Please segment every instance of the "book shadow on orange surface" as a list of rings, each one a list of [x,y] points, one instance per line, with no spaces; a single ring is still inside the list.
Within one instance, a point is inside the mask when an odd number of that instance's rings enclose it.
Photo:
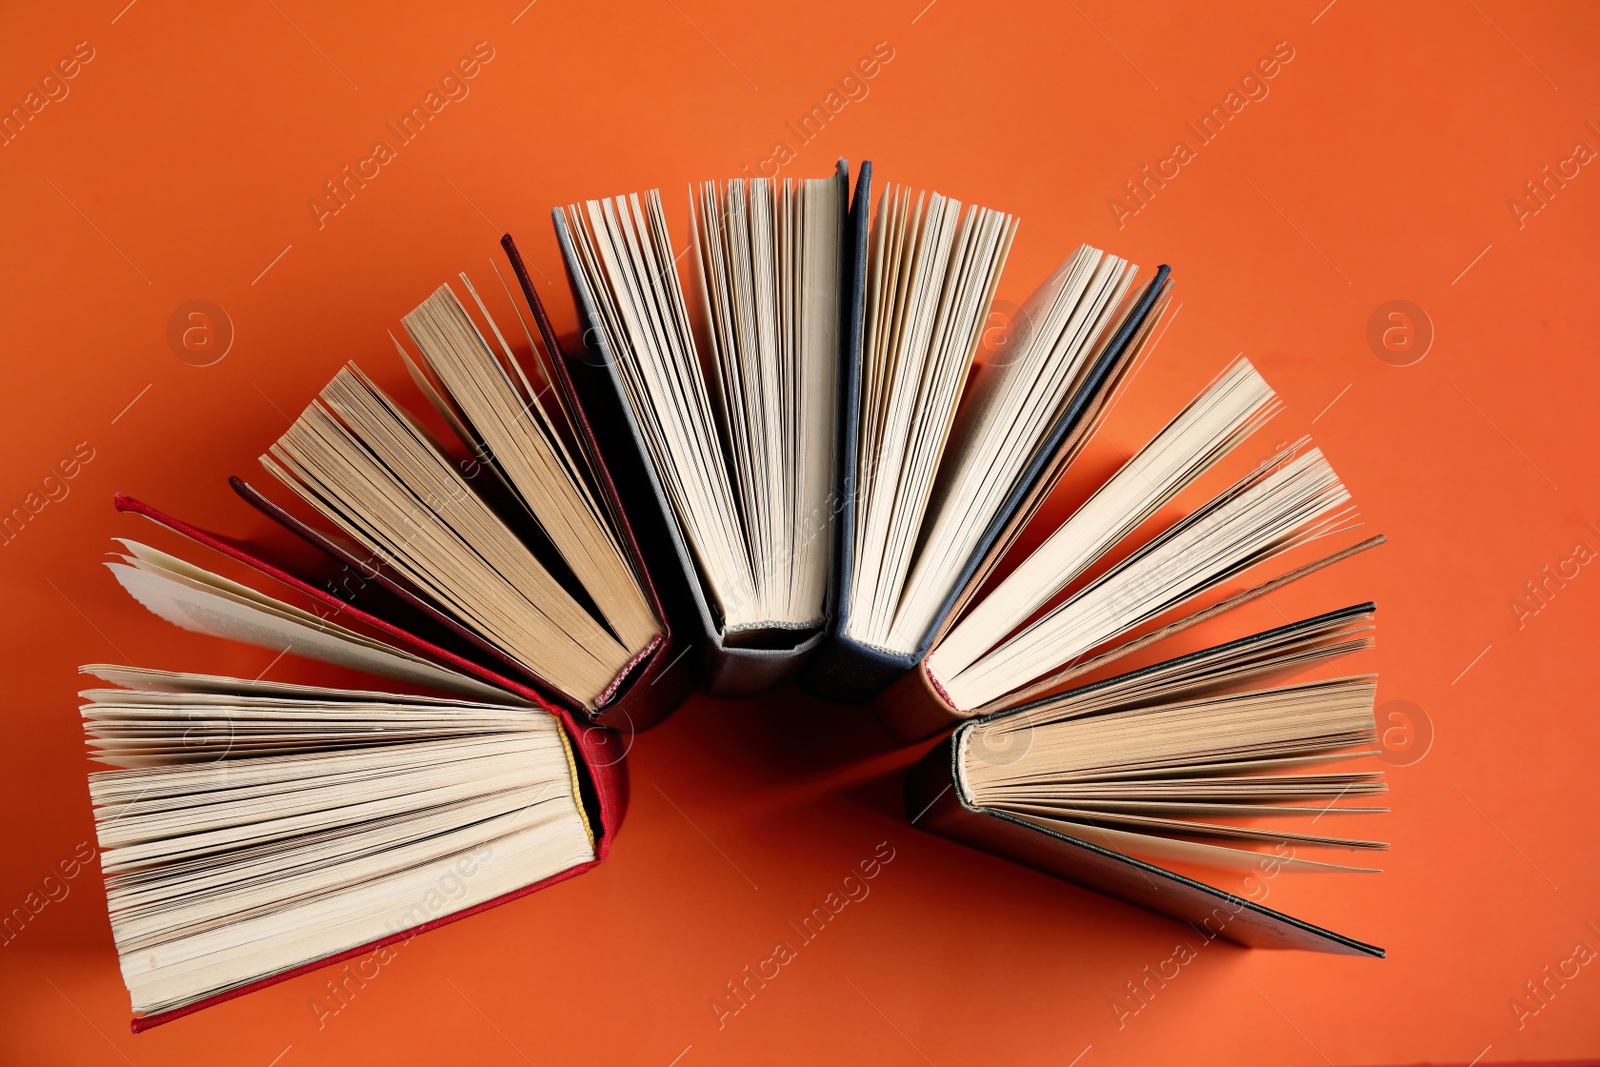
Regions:
[[[757,779],[793,782],[821,778],[855,779],[893,769],[910,762],[919,750],[909,749],[879,718],[860,708],[833,703],[790,685],[762,698],[742,700],[722,700],[703,695],[693,698],[674,723],[670,721],[654,733],[691,732],[693,742],[719,763],[739,768]],[[898,800],[891,806],[898,813]]]

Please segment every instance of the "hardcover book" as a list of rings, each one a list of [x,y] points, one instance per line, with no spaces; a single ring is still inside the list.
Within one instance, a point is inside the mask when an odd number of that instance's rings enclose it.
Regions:
[[[848,175],[842,160],[833,178],[780,182],[757,179],[704,184],[691,191],[688,281],[684,284],[659,192],[586,201],[552,213],[583,328],[589,360],[572,368],[580,389],[616,426],[607,454],[613,468],[625,474],[650,531],[644,539],[658,580],[674,585],[678,625],[704,641],[711,694],[742,697],[764,691],[791,677],[821,639],[830,569],[842,295],[850,286]]]
[[[1145,344],[1170,295],[1170,271],[1164,265],[1142,286],[1131,263],[1088,246],[1080,247],[1038,288],[1022,310],[1013,344],[979,358],[979,343],[1017,222],[1005,213],[895,186],[882,192],[871,226],[871,167],[864,163],[852,200],[852,290],[843,302],[848,310],[842,401],[837,559],[827,641],[805,666],[804,685],[825,698],[855,703],[871,700],[922,659],[946,619],[984,579],[1079,448]]]
[[[130,539],[109,566],[118,582],[148,609],[179,626],[387,679],[386,687],[307,686],[106,664],[82,670],[117,687],[85,691],[82,711],[93,760],[110,767],[89,777],[113,930],[140,1030],[315,967],[350,958],[566,879],[604,859],[621,817],[625,781],[618,738],[598,722],[642,729],[671,710],[693,684],[640,555],[619,494],[598,455],[592,427],[560,370],[559,349],[509,237],[503,242],[551,359],[536,386],[466,277],[460,279],[478,319],[450,287],[442,287],[404,321],[417,355],[396,342],[414,381],[450,433],[436,435],[353,365],[344,368],[261,460],[321,523],[300,518],[237,478],[233,487],[295,536],[279,551],[202,531],[121,494],[115,504],[211,549],[272,583],[270,593]]]
[[[212,535],[161,516],[157,520],[326,602],[334,611],[367,615],[403,648],[502,686],[512,679],[545,701],[616,729],[644,730],[668,714],[694,689],[699,664],[691,644],[674,630],[643,553],[627,506],[598,446],[592,420],[573,388],[564,354],[510,236],[501,240],[534,323],[517,312],[536,371],[531,377],[464,274],[461,281],[483,324],[482,330],[450,287],[442,287],[405,320],[418,358],[395,342],[410,375],[446,427],[438,438],[353,365],[342,371],[262,460],[265,470],[300,499],[299,513],[275,502],[241,477],[229,480],[235,492],[309,549],[304,553]],[[157,517],[152,508],[119,496],[118,507]]]
[[[1381,535],[1272,577],[1250,579],[1245,589],[1217,599],[1217,591],[1293,549],[1352,528],[1355,517],[1349,494],[1319,449],[1303,438],[1282,447],[1173,521],[1170,514],[1218,478],[1229,455],[1282,408],[1276,394],[1248,361],[1240,357],[1022,559],[958,606],[921,661],[882,695],[879,702],[891,726],[906,739],[926,738],[974,716],[1016,707],[1102,669],[1108,664],[1383,541]]]
[[[89,776],[113,934],[139,1032],[308,971],[366,954],[581,874],[605,858],[622,815],[625,789],[622,765],[608,755],[614,743],[566,711],[491,692],[476,699],[295,685],[108,665],[89,665],[82,671],[117,687],[85,690],[82,712],[92,758],[110,768]]]
[[[1317,616],[964,722],[911,769],[904,792],[907,814],[916,826],[1187,923],[1207,939],[1221,936],[1245,945],[1382,957],[1382,949],[1295,918],[1202,881],[1220,870],[1274,877],[1279,871],[1372,873],[1370,868],[1316,858],[1331,850],[1382,851],[1383,842],[1334,835],[1319,821],[1384,811],[1359,802],[1384,790],[1382,771],[1347,764],[1376,754],[1372,675],[1265,686],[1371,646],[1372,603]],[[1159,864],[1180,864],[1187,875]]]
[[[1248,944],[1380,956],[1383,950],[1315,926],[1207,884],[1216,870],[1371,871],[1320,857],[1328,850],[1382,851],[1383,842],[1335,835],[1328,823],[1383,810],[1359,802],[1384,790],[1382,771],[1343,765],[1375,754],[1374,675],[1290,679],[1371,647],[1373,604],[1342,609],[1109,677],[1108,666],[1383,541],[1377,536],[1217,599],[1216,589],[1318,538],[1345,533],[1354,521],[1348,493],[1320,451],[1301,438],[1214,490],[1227,457],[1282,407],[1250,362],[1240,357],[1020,560],[962,605],[924,659],[880,699],[891,726],[906,739],[953,730],[907,776],[906,809],[915,825],[1187,922],[1198,931]]]

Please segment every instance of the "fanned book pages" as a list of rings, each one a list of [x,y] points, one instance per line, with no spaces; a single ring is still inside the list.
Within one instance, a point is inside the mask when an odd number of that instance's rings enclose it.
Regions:
[[[711,690],[722,695],[749,694],[781,681],[814,644],[823,621],[829,569],[846,182],[841,174],[833,178],[782,182],[760,179],[702,183],[690,190],[688,249],[675,247],[659,191],[586,201],[555,212],[557,230],[590,344],[606,374],[645,475],[642,493],[656,498],[694,616],[709,645]],[[691,255],[683,277],[678,266],[683,251]]]
[[[956,412],[1018,222],[1003,212],[893,186],[882,193],[873,235],[856,471],[857,500],[849,617],[842,632],[857,641],[899,652],[912,652],[955,570],[952,556],[972,543],[992,508],[983,505],[1009,487],[1005,474],[1017,474],[1049,411],[1030,421],[1023,411],[1053,407],[1035,361],[1025,357],[1002,367],[990,363],[958,420]],[[1120,281],[1120,262],[1105,273]]]
[[[1136,266],[1086,244],[1075,251],[1034,292],[1013,322],[1008,345],[985,351],[980,343],[1018,221],[1007,213],[893,185],[878,197],[869,237],[864,232],[870,172],[865,168],[856,189],[858,308],[847,357],[838,588],[831,640],[807,668],[806,684],[822,695],[851,702],[869,699],[918,661],[951,611],[987,574],[999,552],[1082,444],[1145,343],[1169,296],[1168,270],[1162,267],[1148,284],[1136,286]]]
[[[1247,359],[1239,358],[997,583],[971,600],[936,642],[923,663],[885,695],[884,704],[901,733],[922,737],[963,718],[1022,703],[1171,631],[1164,628],[1115,644],[1259,565],[1311,540],[1350,528],[1354,512],[1350,496],[1320,451],[1302,439],[1283,449],[1183,517],[1150,536],[1147,525],[1275,414],[1282,404]],[[1238,599],[1234,597],[1189,615],[1189,624],[1224,610]],[[1290,581],[1307,571],[1303,567],[1271,582]],[[1250,599],[1266,590],[1259,586],[1239,596]]]
[[[450,665],[433,661],[372,634],[370,628],[354,629],[320,613],[274,597],[139,542],[118,539],[125,551],[106,563],[120,585],[149,611],[184,629],[309,658],[415,685],[476,699],[507,699],[509,693]]]
[[[140,1030],[303,971],[357,955],[579,874],[605,857],[620,818],[621,768],[616,736],[589,723],[647,727],[683,699],[692,674],[672,669],[687,649],[672,639],[617,489],[598,454],[592,427],[564,373],[560,349],[510,238],[503,243],[545,348],[527,334],[539,371],[531,378],[465,275],[462,292],[443,286],[403,320],[414,351],[395,341],[411,378],[446,428],[436,435],[351,364],[340,372],[262,461],[326,526],[305,522],[236,478],[233,488],[298,539],[279,551],[206,532],[119,494],[117,508],[142,515],[273,581],[269,592],[128,538],[108,565],[118,582],[147,609],[181,627],[391,680],[394,691],[307,686],[97,665],[84,670],[121,688],[85,692],[91,758],[115,769],[90,776],[112,923]]]
[[[661,637],[658,625],[608,523],[526,378],[515,378],[501,362],[514,363],[508,350],[494,353],[449,288],[442,288],[405,321],[428,369],[405,360],[446,418],[516,503],[503,511],[458,468],[458,462],[423,427],[353,364],[342,370],[261,460],[266,469],[326,519],[518,667],[590,710],[605,698],[621,673]]]
[[[370,950],[580,871],[602,854],[579,785],[590,776],[558,717],[524,703],[316,687],[93,664],[80,670],[117,687],[85,690],[82,714],[92,760],[111,768],[90,774],[90,788],[114,938],[139,1029],[170,1020],[205,1002],[264,984],[306,966]]]
[[[512,240],[501,240],[533,321],[531,328],[502,279],[529,349],[524,363],[464,273],[458,291],[443,285],[403,320],[412,348],[394,341],[414,385],[439,418],[431,429],[352,363],[344,368],[261,459],[265,469],[298,499],[292,509],[277,504],[242,478],[230,479],[235,491],[290,536],[251,542],[205,531],[119,493],[115,502],[292,589],[293,605],[153,550],[136,551],[111,569],[142,603],[183,627],[310,656],[426,686],[448,677],[452,692],[489,693],[576,712],[603,725],[640,730],[656,723],[687,697],[697,673],[687,645],[671,628],[620,493],[597,447],[593,426],[572,386],[563,353]]]
[[[1205,883],[1209,871],[1373,873],[1359,857],[1387,849],[1381,841],[1340,832],[1350,817],[1384,812],[1369,801],[1386,790],[1381,771],[1369,765],[1378,742],[1373,711],[1375,678],[1363,675],[1292,681],[1290,677],[1370,647],[1374,606],[1369,603],[1310,618],[970,721],[927,755],[908,778],[906,811],[918,826],[1185,921],[1206,937],[1222,936],[1245,944],[1381,956],[1383,950],[1296,919]],[[1159,865],[1171,863],[1192,871],[1188,876]]]

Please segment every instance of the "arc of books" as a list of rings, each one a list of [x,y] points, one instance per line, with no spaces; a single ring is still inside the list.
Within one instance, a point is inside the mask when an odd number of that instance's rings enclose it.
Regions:
[[[907,815],[918,825],[1248,944],[1374,955],[1383,951],[1208,885],[1217,870],[1363,871],[1328,854],[1386,847],[1313,827],[1325,815],[1373,814],[1382,773],[1349,762],[1373,754],[1375,676],[1325,671],[1372,648],[1373,604],[1358,604],[1194,650],[1195,629],[1382,541],[1350,542],[1355,509],[1324,454],[1302,439],[1247,467],[1238,448],[1283,407],[1254,366],[1238,357],[1109,477],[1079,477],[1099,427],[1159,337],[1171,303],[1172,276],[1082,245],[1040,284],[1004,332],[990,318],[1018,221],[1005,213],[893,185],[874,195],[870,163],[853,184],[843,162],[830,178],[706,183],[689,190],[689,257],[682,266],[658,192],[577,203],[553,212],[584,343],[562,346],[509,236],[487,301],[464,274],[406,314],[397,351],[420,403],[403,404],[353,363],[341,369],[260,459],[278,499],[237,477],[231,485],[275,530],[253,542],[207,532],[125,496],[117,504],[208,550],[213,570],[127,538],[108,568],[149,610],[183,628],[324,662],[326,684],[300,685],[98,663],[82,670],[112,686],[83,692],[93,801],[114,936],[139,1030],[502,903],[584,871],[605,858],[620,815],[619,729],[646,730],[701,686],[720,696],[752,696],[794,679],[830,700],[871,702],[906,742],[943,738],[907,776]]]

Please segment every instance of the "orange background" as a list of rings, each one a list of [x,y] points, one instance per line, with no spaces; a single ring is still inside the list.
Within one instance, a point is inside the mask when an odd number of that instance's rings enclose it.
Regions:
[[[1380,698],[1418,705],[1435,735],[1422,759],[1392,769],[1386,874],[1276,879],[1267,903],[1389,948],[1386,962],[1210,946],[1121,1027],[1111,1002],[1191,933],[1183,927],[908,828],[899,810],[897,769],[916,751],[885,752],[865,710],[833,708],[791,690],[743,705],[698,698],[632,746],[633,804],[612,860],[593,874],[414,941],[333,1016],[314,1010],[329,974],[312,974],[134,1038],[95,872],[86,869],[0,953],[0,1054],[7,1063],[671,1063],[838,1062],[1104,1064],[1169,1060],[1297,1064],[1546,1059],[1600,1055],[1600,964],[1589,965],[1520,1023],[1510,1001],[1583,942],[1600,950],[1594,639],[1600,591],[1592,562],[1520,621],[1510,602],[1582,543],[1600,550],[1594,420],[1600,168],[1589,164],[1520,220],[1507,202],[1583,143],[1600,149],[1600,11],[1587,4],[1297,2],[1289,5],[1014,4],[916,0],[878,7],[824,0],[786,11],[708,0],[582,5],[556,0],[374,5],[331,11],[297,0],[239,5],[109,0],[85,5],[11,5],[0,49],[0,105],[10,109],[83,40],[95,55],[0,153],[7,406],[0,508],[19,506],[81,441],[94,457],[0,552],[9,689],[0,792],[7,813],[0,908],[19,906],[92,831],[73,668],[94,660],[255,675],[271,654],[175,631],[123,596],[97,562],[117,534],[175,543],[108,506],[114,489],[232,534],[257,528],[224,476],[257,473],[255,457],[347,357],[390,384],[402,378],[385,331],[457,269],[485,277],[501,230],[517,234],[560,328],[575,325],[547,215],[569,200],[660,185],[679,224],[686,183],[756,168],[880,41],[893,55],[781,173],[819,177],[841,156],[873,159],[878,176],[1016,212],[1023,222],[1000,296],[1017,302],[1080,240],[1176,271],[1180,310],[1105,431],[1129,450],[1239,351],[1253,359],[1290,405],[1272,435],[1311,430],[1388,546],[1273,599],[1290,616],[1372,597],[1380,602]],[[710,1003],[882,841],[895,851],[870,890],[720,1029]],[[321,227],[308,203],[481,40],[494,51],[469,88]],[[1109,203],[1283,40],[1294,59],[1120,229]],[[1437,336],[1421,362],[1394,367],[1368,348],[1368,316],[1394,298],[1423,307]],[[165,338],[169,314],[194,298],[223,307],[237,337],[210,367],[179,360]],[[286,657],[270,676],[307,679],[312,668]]]

